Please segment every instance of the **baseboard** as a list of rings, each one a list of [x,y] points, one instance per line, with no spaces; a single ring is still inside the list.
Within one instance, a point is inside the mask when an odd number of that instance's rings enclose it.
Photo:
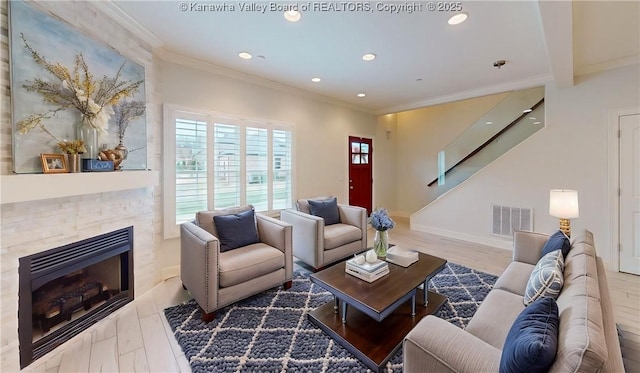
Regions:
[[[457,232],[429,226],[415,224],[411,223],[410,225],[410,229],[422,232],[446,237],[470,242],[498,248],[513,251],[513,242],[500,239],[481,236]]]
[[[162,280],[164,281],[171,278],[176,277],[178,277],[180,272],[180,267],[176,265],[177,266],[172,266],[163,268],[161,272]]]

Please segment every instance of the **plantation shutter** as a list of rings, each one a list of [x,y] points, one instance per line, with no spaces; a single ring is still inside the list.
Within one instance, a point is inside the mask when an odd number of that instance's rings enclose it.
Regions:
[[[207,210],[207,127],[207,122],[188,119],[176,119],[175,123],[176,155],[176,224],[180,224],[194,219],[195,213],[199,211]]]
[[[245,163],[246,175],[246,202],[253,205],[257,211],[265,211],[269,210],[269,204],[268,200],[269,192],[269,185],[268,181],[269,177],[268,133],[267,129],[247,127],[246,132]]]
[[[236,206],[239,206],[241,202],[241,168],[240,137],[240,127],[235,125],[215,123],[214,128],[214,141],[213,145],[214,153],[214,165],[213,169],[215,186],[213,204],[215,209],[219,209]]]
[[[292,163],[292,132],[287,130],[273,130],[272,142],[273,152],[272,150],[273,158],[272,172],[273,178],[273,193],[272,197],[273,203],[272,209],[276,210],[290,208],[292,207],[292,174],[293,170]]]

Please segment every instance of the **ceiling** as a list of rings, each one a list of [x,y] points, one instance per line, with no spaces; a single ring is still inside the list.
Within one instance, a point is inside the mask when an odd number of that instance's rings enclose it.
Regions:
[[[158,54],[167,60],[183,58],[214,70],[239,74],[262,84],[275,84],[347,104],[365,111],[379,114],[401,111],[464,98],[539,85],[564,75],[570,85],[573,81],[574,70],[587,72],[595,66],[605,69],[609,60],[624,65],[638,61],[639,2],[574,2],[556,2],[544,6],[536,1],[464,1],[461,9],[470,16],[461,24],[453,26],[446,22],[453,12],[427,10],[427,2],[413,2],[422,5],[422,11],[392,13],[376,7],[380,4],[405,4],[405,2],[368,3],[372,11],[321,11],[312,7],[329,3],[310,2],[312,9],[303,13],[299,22],[286,22],[282,11],[241,11],[239,2],[184,2],[188,8],[193,4],[227,6],[226,11],[181,10],[179,1],[126,1],[112,0],[128,23],[151,34],[159,47]],[[254,57],[248,61],[238,58],[238,52],[250,52]],[[361,58],[366,53],[374,53],[378,58],[368,62]],[[499,69],[493,66],[495,60],[506,60],[506,64]],[[356,3],[334,2],[337,7]],[[320,77],[323,81],[313,84],[312,77]],[[268,5],[274,3],[259,1],[252,4]],[[615,16],[624,15],[624,23]],[[366,93],[365,97],[357,97],[357,93]]]

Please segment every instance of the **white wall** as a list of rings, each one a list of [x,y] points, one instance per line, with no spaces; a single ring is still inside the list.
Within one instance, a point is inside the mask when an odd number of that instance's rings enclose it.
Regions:
[[[375,177],[379,169],[377,165],[389,163],[385,145],[388,141],[385,136],[384,124],[379,124],[375,115],[288,92],[232,78],[171,62],[162,61],[162,95],[165,103],[243,116],[277,121],[294,124],[296,129],[295,148],[296,182],[294,199],[319,195],[335,195],[341,203],[348,203],[348,136],[352,135],[373,138]],[[394,178],[379,177],[376,181],[376,192],[374,203],[392,201]],[[165,241],[165,268],[179,264],[179,241],[175,239]]]
[[[585,228],[593,231],[598,253],[605,261],[618,260],[611,257],[609,245],[611,239],[609,229],[608,160],[608,110],[633,106],[640,104],[639,83],[639,66],[635,65],[577,78],[574,87],[558,89],[551,84],[546,87],[546,126],[520,145],[465,182],[461,187],[446,195],[412,217],[411,222],[413,228],[510,248],[510,242],[500,240],[490,235],[490,204],[495,203],[508,206],[532,207],[534,211],[534,231],[551,233],[558,228],[557,219],[548,215],[548,200],[549,190],[555,188],[577,189],[579,193],[580,218],[572,220],[572,231]]]

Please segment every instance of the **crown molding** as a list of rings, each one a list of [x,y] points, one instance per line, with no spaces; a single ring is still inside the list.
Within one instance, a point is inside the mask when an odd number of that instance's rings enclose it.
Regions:
[[[355,105],[333,98],[290,86],[285,84],[241,72],[180,54],[170,51],[165,48],[159,48],[154,51],[154,55],[163,60],[218,75],[242,81],[263,87],[277,90],[294,95],[300,96],[319,101],[374,115],[376,114],[373,110],[360,106]]]
[[[110,0],[105,0],[103,1],[93,1],[90,3],[103,13],[112,19],[155,49],[160,47],[165,43],[156,36]]]
[[[594,64],[583,66],[576,69],[575,74],[577,76],[586,75],[605,71],[627,66],[635,65],[640,63],[640,59],[638,55],[635,55],[616,59]]]
[[[531,88],[538,86],[543,86],[547,83],[552,80],[551,74],[544,74],[524,79],[481,88],[458,92],[452,94],[415,102],[386,108],[375,113],[381,115],[417,109],[442,104],[489,95],[493,94],[522,89]]]

